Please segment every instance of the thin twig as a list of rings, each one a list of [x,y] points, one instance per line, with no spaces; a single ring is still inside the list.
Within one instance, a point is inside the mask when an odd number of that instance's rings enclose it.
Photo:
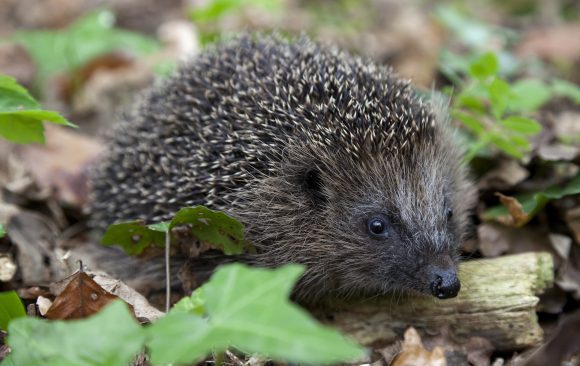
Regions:
[[[171,233],[169,228],[165,233],[165,266],[166,272],[165,270],[166,280],[166,303],[165,310],[167,314],[170,308],[171,286],[170,265],[170,239]]]

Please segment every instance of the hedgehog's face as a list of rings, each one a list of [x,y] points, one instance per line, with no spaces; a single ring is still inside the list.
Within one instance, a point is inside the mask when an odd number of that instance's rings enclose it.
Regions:
[[[308,270],[297,290],[297,297],[306,300],[328,295],[344,296],[355,295],[371,296],[396,291],[412,290],[442,298],[456,297],[460,287],[456,266],[460,244],[467,219],[467,211],[473,201],[472,193],[457,153],[452,147],[442,144],[437,146],[425,145],[404,156],[368,154],[361,159],[353,159],[338,151],[335,155],[299,157],[285,167],[284,179],[274,180],[261,193],[261,201],[269,199],[267,214],[252,231],[260,249],[269,253],[264,257],[278,265],[282,262],[299,262],[307,265]],[[279,225],[275,230],[270,223]]]
[[[406,153],[383,151],[359,149],[356,154],[346,148],[336,147],[323,151],[308,141],[288,147],[277,168],[256,180],[244,191],[246,196],[236,214],[246,225],[249,239],[256,244],[259,253],[255,258],[260,264],[273,266],[285,263],[297,262],[306,265],[307,271],[297,286],[295,294],[300,301],[315,301],[321,297],[374,296],[394,291],[416,291],[442,298],[456,297],[460,287],[456,267],[460,242],[464,233],[469,209],[474,201],[474,196],[465,176],[465,169],[460,166],[460,156],[443,134],[430,142],[417,142]]]
[[[359,292],[369,295],[393,291],[414,290],[441,298],[456,297],[460,287],[456,265],[467,218],[467,211],[473,201],[471,189],[466,180],[464,170],[459,164],[459,155],[452,147],[443,145],[434,146],[425,144],[402,156],[378,156],[374,153],[347,163],[349,159],[343,156],[334,157],[317,170],[311,170],[307,176],[316,177],[307,187],[326,201],[321,205],[327,234],[324,247],[334,246],[327,270],[334,275],[332,286],[339,293]],[[322,242],[322,232],[317,235]],[[334,163],[336,169],[330,169]],[[344,170],[345,163],[349,169]]]

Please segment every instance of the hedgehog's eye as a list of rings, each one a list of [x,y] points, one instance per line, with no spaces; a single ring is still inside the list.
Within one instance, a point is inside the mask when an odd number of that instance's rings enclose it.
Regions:
[[[386,221],[381,218],[377,217],[374,217],[369,220],[368,221],[367,225],[369,234],[372,236],[377,237],[382,237],[386,236],[387,232],[387,226]]]
[[[449,208],[446,211],[446,215],[448,222],[453,216],[453,210]]]

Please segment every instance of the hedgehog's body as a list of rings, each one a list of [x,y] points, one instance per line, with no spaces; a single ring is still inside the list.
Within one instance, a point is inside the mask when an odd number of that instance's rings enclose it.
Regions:
[[[392,290],[414,289],[441,297],[454,296],[458,288],[455,272],[455,260],[466,219],[466,210],[472,199],[459,158],[444,124],[439,122],[432,110],[415,96],[409,86],[384,68],[334,50],[319,47],[304,39],[290,43],[271,38],[254,39],[245,37],[200,56],[180,69],[176,76],[151,92],[116,130],[108,151],[93,177],[92,219],[99,228],[118,220],[143,219],[149,222],[167,219],[181,207],[201,204],[227,212],[245,223],[248,237],[259,250],[249,260],[257,264],[271,266],[292,262],[304,263],[309,269],[295,292],[300,298],[309,299],[327,295],[376,294]]]

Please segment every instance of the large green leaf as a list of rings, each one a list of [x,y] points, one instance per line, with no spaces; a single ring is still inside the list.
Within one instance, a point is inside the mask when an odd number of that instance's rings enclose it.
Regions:
[[[8,291],[6,292],[0,292],[0,329],[7,330],[10,322],[15,319],[26,316],[26,312],[24,306],[22,302],[15,291]]]
[[[125,304],[117,300],[97,314],[87,319],[71,321],[48,321],[37,318],[22,318],[14,320],[9,327],[7,342],[12,351],[2,365],[28,366],[33,365],[56,366],[104,366],[125,365],[142,349],[145,338],[145,332],[136,322],[130,314]]]
[[[347,340],[336,331],[319,324],[305,311],[289,301],[288,297],[295,282],[304,270],[299,265],[288,265],[275,270],[250,268],[240,264],[233,264],[220,268],[203,288],[206,317],[200,317],[195,311],[186,312],[183,307],[171,312],[148,329],[150,336],[149,347],[153,365],[159,365],[194,362],[213,352],[220,352],[231,346],[247,353],[256,353],[276,359],[295,363],[324,364],[342,362],[356,359],[365,355],[362,348]]]
[[[221,250],[227,255],[239,254],[252,249],[251,244],[244,239],[244,228],[241,223],[221,212],[211,210],[203,206],[183,208],[177,212],[171,221],[147,225],[140,221],[123,222],[109,226],[101,242],[106,245],[116,245],[122,247],[128,254],[140,254],[146,247],[155,246],[163,247],[165,243],[165,233],[177,226],[188,225],[192,236],[200,240],[208,243],[213,247]]]
[[[523,225],[533,218],[546,204],[552,200],[559,199],[569,195],[580,194],[580,173],[578,173],[568,184],[563,187],[559,186],[553,186],[542,191],[522,195],[514,197],[518,200],[522,207],[522,211],[527,215],[527,221],[522,221],[518,223],[519,226]],[[485,220],[490,221],[509,222],[510,213],[506,207],[501,205],[487,209],[481,217]]]

